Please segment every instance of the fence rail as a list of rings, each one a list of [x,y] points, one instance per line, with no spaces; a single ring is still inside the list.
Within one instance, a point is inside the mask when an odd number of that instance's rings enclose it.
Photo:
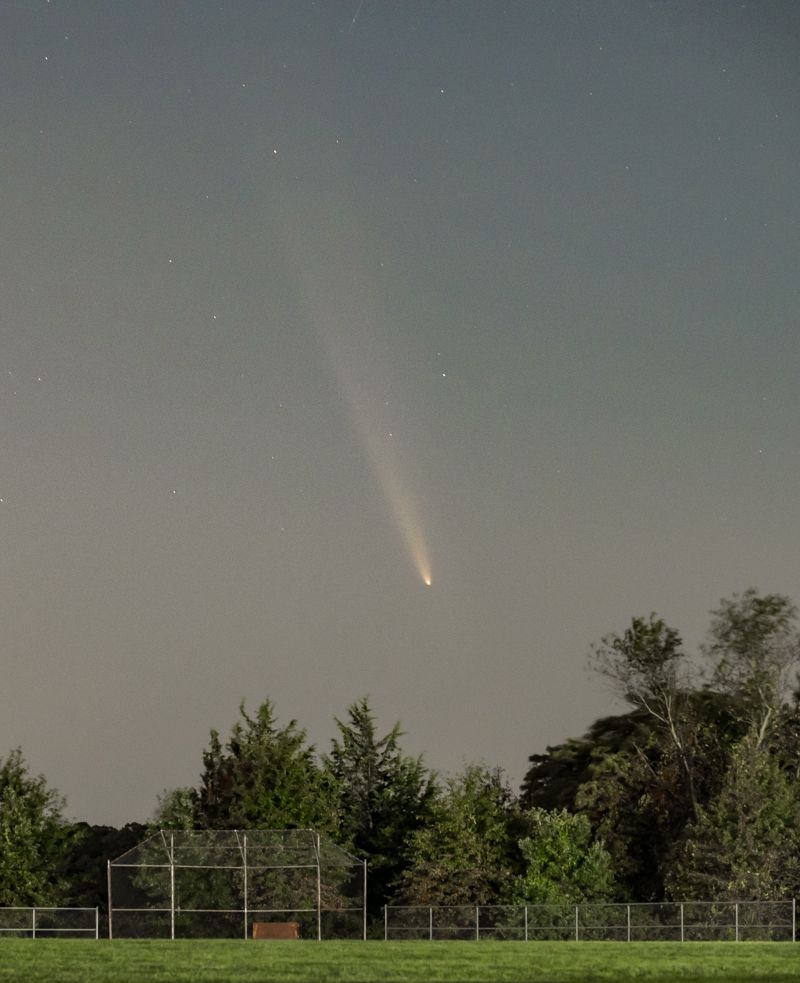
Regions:
[[[7,937],[47,938],[62,937],[89,937],[97,940],[99,936],[99,908],[78,908],[34,906],[36,907],[0,907],[0,939]]]
[[[594,941],[797,941],[797,905],[794,899],[781,902],[676,902],[620,904],[453,906],[385,906],[384,911],[384,939],[475,940],[491,939],[529,941],[543,940]],[[99,938],[99,908],[31,907],[0,907],[0,939],[8,937],[46,938],[81,937]],[[186,910],[180,915],[189,919],[230,915],[237,921],[242,912]],[[321,913],[341,917],[360,915],[360,909]],[[273,917],[277,910],[247,912],[249,916]],[[169,909],[151,913],[150,918],[169,916]],[[292,909],[294,918],[316,914]],[[164,935],[150,927],[144,934]],[[279,909],[284,914],[290,909]]]
[[[618,903],[565,905],[427,906],[385,906],[384,911],[384,939],[466,940],[499,939],[527,941],[541,940],[596,941],[797,941],[796,900],[779,902],[708,902]]]

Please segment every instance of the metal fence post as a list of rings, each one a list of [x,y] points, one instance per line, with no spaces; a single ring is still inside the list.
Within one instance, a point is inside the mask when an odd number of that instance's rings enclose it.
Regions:
[[[112,917],[113,913],[112,894],[111,861],[107,860],[107,877],[108,899],[108,939],[111,940],[113,936],[112,931]]]
[[[320,835],[316,833],[316,879],[317,901],[317,937],[318,941],[322,940],[321,903],[321,860],[320,856],[321,844]]]
[[[575,942],[579,941],[579,908],[577,904],[575,906]]]
[[[243,833],[243,850],[242,854],[243,866],[243,905],[244,909],[243,926],[243,936],[246,941],[248,934],[248,875],[247,852],[247,833]]]
[[[384,941],[388,941],[388,906],[384,904]]]
[[[795,942],[796,940],[796,900],[794,897],[792,900],[792,941]]]
[[[367,861],[366,858],[363,862],[363,919],[362,940],[367,942],[367,904],[368,882],[368,870]]]
[[[734,906],[735,922],[735,941],[738,942],[739,940],[739,905],[737,901]]]
[[[34,906],[32,909],[32,938],[35,939],[36,937],[36,909]]]
[[[95,906],[95,940],[99,940],[99,906]]]
[[[475,906],[476,924],[476,941],[480,940],[479,914],[479,910],[480,910],[478,905]]]
[[[627,904],[627,942],[631,942],[631,908],[630,904]]]
[[[432,905],[429,909],[429,941],[433,941],[433,908]]]
[[[170,928],[170,936],[171,940],[175,940],[175,882],[174,873],[175,869],[174,860],[174,834],[170,834]]]
[[[528,907],[529,906],[525,905],[524,910],[524,941],[527,942],[528,940]]]

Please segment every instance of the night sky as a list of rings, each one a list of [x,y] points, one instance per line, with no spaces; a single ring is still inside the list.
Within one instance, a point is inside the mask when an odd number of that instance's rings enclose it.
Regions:
[[[116,824],[150,817],[163,788],[197,783],[210,727],[227,734],[243,697],[251,709],[271,697],[282,723],[296,717],[323,752],[350,702],[369,694],[383,732],[400,718],[407,748],[444,772],[479,758],[521,780],[528,755],[584,730],[598,716],[622,708],[586,666],[590,643],[655,609],[696,647],[720,598],[752,586],[800,598],[800,397],[800,170],[800,3],[495,0],[195,0],[6,0],[0,11],[0,278],[0,516],[2,628],[0,756],[19,743],[31,767],[67,796],[69,817]]]

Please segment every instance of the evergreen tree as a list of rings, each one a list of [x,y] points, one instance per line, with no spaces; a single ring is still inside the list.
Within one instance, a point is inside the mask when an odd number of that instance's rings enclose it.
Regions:
[[[800,802],[794,782],[782,771],[774,754],[761,743],[758,732],[754,730],[736,747],[719,793],[687,831],[687,836],[668,881],[668,891],[675,898],[746,900],[778,900],[794,896],[800,887]]]
[[[338,839],[369,864],[369,907],[374,915],[388,899],[391,887],[406,867],[409,838],[427,819],[435,789],[434,777],[419,757],[405,756],[400,747],[401,729],[398,722],[384,737],[378,737],[375,718],[366,697],[349,706],[347,721],[336,719],[340,737],[332,741],[331,751],[325,762],[335,792],[338,812]]]
[[[212,730],[209,746],[203,755],[204,768],[199,789],[196,794],[196,822],[201,828],[262,828],[266,829],[313,828],[324,832],[331,829],[333,822],[332,800],[322,772],[316,764],[313,747],[307,743],[306,732],[293,720],[283,727],[278,726],[272,704],[268,699],[259,708],[254,718],[245,711],[244,702],[240,706],[241,720],[234,725],[227,743],[223,748],[217,731]],[[172,812],[176,804],[174,800],[168,803]]]

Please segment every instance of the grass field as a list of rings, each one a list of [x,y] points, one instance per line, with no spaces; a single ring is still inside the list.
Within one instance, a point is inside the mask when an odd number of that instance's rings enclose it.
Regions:
[[[702,981],[737,983],[753,980],[800,982],[800,943],[649,943],[383,942],[101,941],[55,940],[1,940],[0,945],[0,980],[18,983],[178,983],[316,983],[320,981],[394,983],[479,983],[502,980],[511,983],[577,983],[581,981],[643,981],[663,983]]]

